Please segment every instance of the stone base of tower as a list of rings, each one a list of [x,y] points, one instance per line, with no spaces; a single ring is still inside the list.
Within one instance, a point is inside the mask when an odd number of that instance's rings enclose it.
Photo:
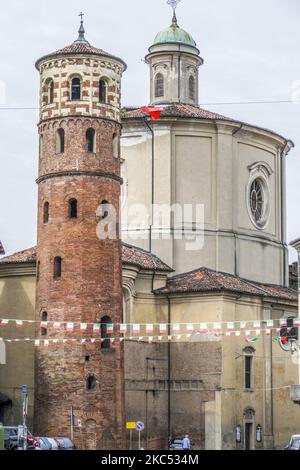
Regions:
[[[114,348],[106,352],[101,351],[99,344],[76,345],[71,340],[70,344],[59,345],[51,344],[46,348],[40,348],[36,353],[36,387],[34,429],[34,434],[39,436],[60,437],[72,437],[77,449],[82,450],[126,450],[124,408],[124,387],[123,370],[119,368],[121,349],[124,345],[116,344]],[[89,375],[89,369],[93,370],[97,381],[94,389],[88,390],[86,386],[86,381]],[[71,427],[71,412],[72,408],[74,418],[73,437]],[[87,355],[91,358],[88,363],[84,362]],[[109,379],[107,373],[110,369]]]

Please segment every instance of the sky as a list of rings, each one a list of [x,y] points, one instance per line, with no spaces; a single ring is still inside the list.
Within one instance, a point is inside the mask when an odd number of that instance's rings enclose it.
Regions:
[[[0,18],[0,109],[0,237],[7,254],[33,246],[36,242],[36,226],[38,142],[37,124],[39,118],[37,109],[2,109],[7,108],[37,108],[39,100],[39,75],[33,64],[39,57],[68,45],[76,39],[79,22],[78,14],[83,10],[87,38],[90,43],[124,59],[128,66],[122,85],[122,106],[139,106],[149,103],[149,69],[143,60],[157,32],[169,26],[172,14],[171,8],[165,0],[53,0],[49,2],[37,0],[11,0],[3,3]],[[262,104],[206,104],[257,101],[279,101],[300,100],[300,0],[252,0],[248,2],[237,0],[182,0],[177,7],[178,24],[193,36],[205,61],[200,70],[200,104],[213,111],[250,123],[271,129],[293,140],[296,146],[287,157],[287,208],[288,242],[300,236],[299,198],[300,194],[300,103]],[[296,255],[291,248],[291,261],[296,261]]]

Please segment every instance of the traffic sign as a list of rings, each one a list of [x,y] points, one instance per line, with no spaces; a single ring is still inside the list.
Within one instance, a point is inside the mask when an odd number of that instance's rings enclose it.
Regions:
[[[136,430],[140,432],[144,430],[145,426],[143,422],[139,421],[136,423]]]
[[[126,425],[126,429],[136,429],[136,422],[127,422]]]
[[[27,395],[28,393],[28,386],[27,385],[23,385],[22,388],[22,393],[23,395]]]

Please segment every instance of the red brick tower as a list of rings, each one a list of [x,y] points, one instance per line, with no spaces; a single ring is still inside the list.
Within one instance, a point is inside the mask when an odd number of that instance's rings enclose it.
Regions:
[[[119,234],[120,159],[119,154],[120,121],[119,117],[121,78],[126,66],[122,60],[90,45],[84,37],[85,33],[82,20],[78,38],[73,44],[39,59],[36,64],[41,76],[40,106],[41,110],[39,127],[40,145],[38,188],[38,231],[36,319],[46,323],[37,326],[37,338],[41,340],[40,347],[36,349],[36,372],[35,431],[38,435],[71,436],[70,418],[72,406],[75,415],[74,438],[79,447],[89,449],[122,448],[124,431],[124,398],[123,351],[121,341],[99,341],[100,334],[93,333],[89,324],[85,333],[80,330],[80,323],[101,323],[102,337],[108,337],[106,324],[120,324],[122,305],[121,268],[121,254]],[[112,220],[106,203],[114,206],[117,226],[116,237],[103,239],[96,234],[97,224]],[[66,323],[74,323],[74,331],[67,329]],[[82,340],[96,337],[96,342]],[[114,337],[119,335],[115,327]],[[52,325],[60,321],[63,325]]]

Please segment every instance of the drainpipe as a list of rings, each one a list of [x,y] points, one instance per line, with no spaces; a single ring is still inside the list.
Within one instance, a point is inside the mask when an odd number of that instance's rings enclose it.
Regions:
[[[154,159],[155,141],[155,137],[153,128],[150,125],[147,119],[145,119],[144,122],[150,131],[151,132],[152,140],[152,145],[151,164],[152,168],[151,169],[151,218],[151,224],[149,228],[149,251],[151,254],[152,250],[152,231],[154,219],[154,201],[155,197],[154,180],[155,163]]]
[[[280,181],[281,187],[281,237],[284,250],[283,251],[283,284],[285,287],[288,286],[287,269],[286,262],[287,264],[286,241],[286,235],[285,231],[286,221],[286,210],[285,193],[286,195],[285,186],[285,158],[288,152],[290,144],[287,140],[285,144],[280,153],[281,161],[280,159],[281,177],[281,183]]]
[[[167,397],[168,405],[168,427],[167,425],[168,431],[168,439],[169,439],[171,431],[171,389],[170,391],[171,383],[171,344],[168,340],[168,393],[168,399]],[[171,333],[171,301],[169,296],[167,296],[168,304],[168,337]]]

